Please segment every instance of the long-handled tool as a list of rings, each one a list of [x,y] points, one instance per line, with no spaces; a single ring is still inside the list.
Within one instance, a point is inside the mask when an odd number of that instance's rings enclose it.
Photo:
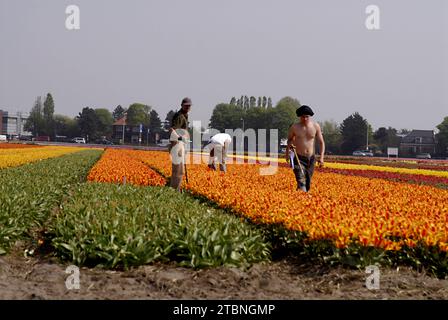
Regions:
[[[304,171],[297,154],[295,146],[291,146],[292,150],[293,148],[294,155],[300,169],[301,173],[301,175],[300,182],[304,184],[306,183]]]
[[[183,149],[184,157],[184,168],[186,180],[187,185],[189,183],[188,179],[188,175],[186,161],[186,152],[185,143],[184,145],[184,151]]]
[[[185,162],[184,163],[185,174],[186,180],[187,185],[189,183],[188,178],[187,166]]]

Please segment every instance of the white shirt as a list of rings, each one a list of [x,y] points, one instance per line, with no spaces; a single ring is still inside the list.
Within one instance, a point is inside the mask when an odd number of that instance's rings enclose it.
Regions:
[[[224,146],[225,144],[229,145],[232,141],[232,139],[230,135],[226,133],[219,133],[215,135],[210,139],[210,143],[217,144]]]

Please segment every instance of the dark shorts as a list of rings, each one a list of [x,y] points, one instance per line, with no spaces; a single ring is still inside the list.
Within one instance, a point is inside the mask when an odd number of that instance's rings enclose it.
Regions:
[[[294,156],[294,169],[293,169],[297,183],[297,189],[306,189],[306,192],[310,190],[312,176],[314,171],[315,163],[315,156],[308,157],[299,155],[298,157],[300,162],[301,168],[298,164],[296,159]]]

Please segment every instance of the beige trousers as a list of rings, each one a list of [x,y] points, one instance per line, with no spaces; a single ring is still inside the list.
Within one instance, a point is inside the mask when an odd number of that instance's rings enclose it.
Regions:
[[[182,183],[184,172],[184,165],[183,163],[179,164],[174,164],[173,162],[172,167],[172,174],[170,184],[171,187],[180,191],[180,187]]]
[[[182,185],[183,176],[185,172],[184,167],[184,160],[183,156],[185,151],[183,144],[179,144],[176,149],[177,153],[178,160],[182,159],[180,160],[182,161],[178,164],[174,164],[176,163],[172,162],[172,173],[171,177],[170,186],[178,191],[180,191],[181,183]],[[175,151],[171,149],[170,152],[175,152]]]

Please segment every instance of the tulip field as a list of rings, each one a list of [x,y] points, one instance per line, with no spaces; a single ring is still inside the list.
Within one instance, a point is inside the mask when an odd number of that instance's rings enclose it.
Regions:
[[[305,236],[305,243],[318,243],[323,240],[331,242],[335,248],[349,251],[355,248],[377,248],[386,252],[405,253],[408,257],[414,251],[427,250],[434,251],[445,258],[448,250],[448,171],[435,170],[352,164],[327,163],[326,167],[317,169],[313,181],[311,192],[307,194],[295,190],[295,181],[291,170],[281,160],[276,174],[264,176],[260,175],[260,165],[252,164],[229,164],[227,174],[209,170],[205,164],[187,164],[189,183],[182,186],[192,194],[205,198],[257,224],[281,226],[292,232],[296,231]],[[121,152],[123,157],[135,159],[153,169],[168,179],[171,174],[170,156],[166,152],[127,150]],[[90,174],[89,180],[102,181]],[[101,175],[105,175],[108,169],[104,167]],[[192,159],[191,163],[199,162]]]
[[[419,241],[428,246],[436,246],[442,251],[448,251],[448,190],[424,185],[415,185],[391,181],[387,175],[382,179],[371,179],[365,176],[342,174],[338,171],[332,172],[336,165],[331,163],[328,169],[317,171],[313,181],[312,191],[308,194],[296,191],[294,176],[289,168],[279,167],[276,174],[269,176],[260,176],[258,165],[229,165],[227,174],[210,171],[203,165],[188,165],[189,183],[183,186],[194,194],[201,195],[224,207],[230,208],[257,223],[268,224],[283,224],[287,229],[306,232],[310,240],[332,239],[337,247],[346,247],[352,243],[383,248],[387,250],[400,250],[402,246],[415,246]],[[169,177],[171,173],[170,161],[168,153],[160,152],[126,151],[128,155],[139,160]],[[415,179],[425,181],[428,176],[448,185],[448,172],[422,170],[424,174],[418,174]],[[394,169],[385,167],[383,171],[378,171],[376,178]],[[344,166],[338,165],[340,171]]]
[[[274,174],[261,176],[260,171],[266,164],[235,162],[228,165],[227,174],[208,169],[205,155],[191,153],[187,166],[188,183],[184,180],[182,187],[185,192],[180,194],[166,186],[171,174],[171,160],[168,152],[124,149],[86,150],[79,148],[49,147],[14,149],[0,148],[0,180],[6,181],[8,175],[19,176],[21,170],[31,170],[33,165],[45,166],[48,172],[61,165],[57,159],[74,162],[80,168],[59,177],[57,169],[51,179],[40,177],[45,183],[63,185],[70,198],[60,193],[45,204],[39,206],[39,197],[25,200],[25,193],[31,190],[21,190],[17,182],[0,187],[2,200],[0,207],[0,224],[16,226],[9,231],[0,231],[0,250],[6,252],[13,239],[24,235],[43,238],[61,257],[83,264],[102,262],[108,266],[145,264],[156,260],[174,260],[188,266],[197,267],[244,263],[266,260],[270,252],[280,243],[291,251],[332,262],[359,265],[378,262],[401,263],[428,269],[440,276],[446,276],[448,267],[448,173],[446,161],[415,162],[385,161],[375,159],[328,161],[323,168],[316,168],[309,194],[297,190],[293,173],[283,159],[273,159],[272,165],[277,166]],[[31,205],[29,216],[36,223],[23,226],[12,218],[22,214],[14,202],[19,202],[21,207]],[[36,228],[42,231],[34,236],[30,229]],[[43,174],[37,172],[27,171],[29,175]],[[33,209],[40,212],[34,217]]]

